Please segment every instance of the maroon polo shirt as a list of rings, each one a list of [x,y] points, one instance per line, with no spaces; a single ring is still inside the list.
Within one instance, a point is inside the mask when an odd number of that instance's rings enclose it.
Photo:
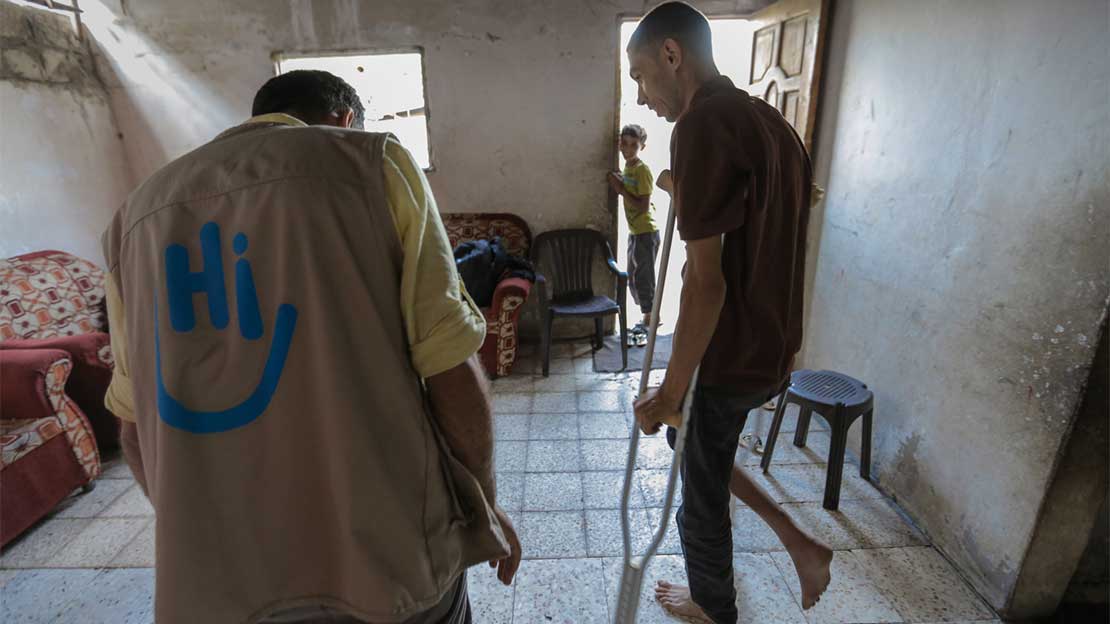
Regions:
[[[678,120],[672,136],[671,157],[679,235],[685,242],[723,235],[722,271],[728,289],[716,328],[701,364],[700,379],[706,385],[726,387],[742,393],[777,390],[789,373],[802,340],[805,242],[809,212],[812,175],[810,160],[801,139],[775,108],[737,88],[724,76],[705,82],[696,93],[687,112]]]

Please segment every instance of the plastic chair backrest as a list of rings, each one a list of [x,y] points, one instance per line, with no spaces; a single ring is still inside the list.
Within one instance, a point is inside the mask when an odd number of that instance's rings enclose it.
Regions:
[[[594,295],[592,281],[594,251],[600,248],[605,256],[611,255],[608,245],[601,233],[591,229],[568,229],[545,232],[537,236],[533,244],[532,259],[538,270],[542,265],[548,269],[543,273],[548,281],[552,301],[570,301],[584,299]]]

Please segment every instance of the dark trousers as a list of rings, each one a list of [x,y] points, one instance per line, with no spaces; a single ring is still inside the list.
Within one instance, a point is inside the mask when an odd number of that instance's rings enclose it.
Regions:
[[[740,436],[745,425],[749,411],[762,405],[775,391],[748,395],[738,395],[725,388],[712,388],[699,385],[695,391],[681,469],[683,501],[676,515],[692,598],[715,623],[722,624],[735,624],[738,617],[733,569],[733,548],[728,487]],[[676,430],[668,427],[667,440],[673,450],[676,438]]]
[[[636,235],[630,234],[628,240],[629,287],[635,303],[639,305],[643,314],[649,314],[652,308],[656,285],[655,264],[660,245],[660,238],[659,231]]]

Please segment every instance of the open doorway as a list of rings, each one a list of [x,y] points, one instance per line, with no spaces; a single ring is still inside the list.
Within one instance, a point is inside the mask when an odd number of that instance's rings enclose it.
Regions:
[[[637,124],[645,129],[648,137],[646,147],[638,154],[656,177],[669,166],[671,133],[674,125],[637,103],[637,85],[629,76],[627,56],[625,50],[636,25],[635,19],[621,24],[619,53],[620,61],[620,100],[618,114],[618,129],[627,124]],[[713,37],[714,56],[721,72],[742,87],[748,84],[745,72],[750,65],[753,25],[747,19],[722,18],[710,20]],[[660,316],[661,322],[659,333],[664,336],[673,333],[677,319],[681,286],[681,271],[686,259],[685,248],[676,232],[672,246]],[[662,239],[670,204],[670,197],[656,187],[651,199],[654,209],[655,220],[660,229]],[[621,267],[628,267],[627,249],[628,225],[621,205],[618,216],[617,256]],[[638,321],[640,314],[629,295],[629,325]],[[657,261],[657,269],[662,263],[661,256]],[[618,166],[623,169],[624,163],[622,158]]]
[[[824,34],[823,17],[827,11],[828,0],[779,0],[744,18],[710,18],[714,57],[719,70],[738,87],[774,106],[797,131],[812,155],[816,115],[820,91],[821,42]],[[637,23],[634,18],[621,23],[618,53],[620,71],[618,117],[618,130],[626,124],[639,124],[648,132],[647,145],[639,156],[656,176],[669,166],[669,148],[673,125],[637,104],[637,86],[628,75],[628,62],[625,50]],[[677,318],[681,287],[681,272],[685,262],[685,246],[676,237],[671,250],[661,311],[661,336],[673,333]],[[652,195],[657,225],[664,228],[671,198],[657,189]],[[622,210],[618,217],[618,262],[627,268],[627,224]],[[657,349],[656,362],[669,361],[669,339],[664,354]],[[628,315],[630,323],[638,321],[639,311],[630,309]]]

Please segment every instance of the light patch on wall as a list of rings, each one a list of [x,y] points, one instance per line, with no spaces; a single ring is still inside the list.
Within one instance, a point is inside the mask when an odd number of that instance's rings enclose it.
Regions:
[[[418,51],[394,53],[306,55],[281,54],[276,57],[278,73],[309,69],[326,71],[346,80],[358,93],[365,108],[365,129],[374,132],[389,132],[395,135],[412,154],[418,164],[426,170],[431,168],[431,155],[428,137],[427,112],[424,88],[422,53]]]

